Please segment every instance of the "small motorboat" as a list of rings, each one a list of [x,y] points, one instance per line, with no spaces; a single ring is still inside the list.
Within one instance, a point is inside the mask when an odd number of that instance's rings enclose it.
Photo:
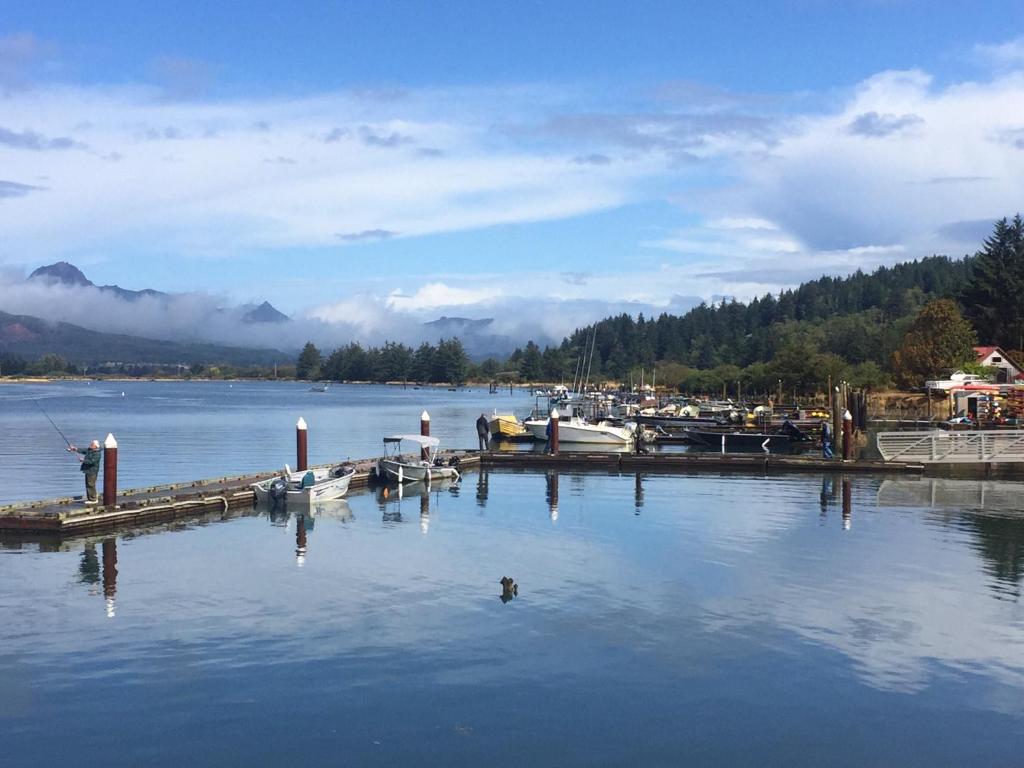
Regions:
[[[495,410],[489,422],[490,433],[492,437],[499,440],[504,438],[515,437],[527,434],[527,428],[512,414],[498,414]]]
[[[777,432],[762,433],[738,430],[726,431],[712,431],[696,429],[686,429],[683,434],[691,438],[694,442],[707,448],[728,452],[732,451],[785,452],[796,446],[811,444],[811,437],[787,420]]]
[[[328,391],[328,385],[325,384],[321,385],[315,385],[310,387],[308,391],[313,392],[323,393]]]
[[[437,457],[439,442],[437,438],[411,434],[390,436],[383,438],[384,448],[384,456],[378,460],[377,473],[379,478],[384,479],[396,480],[400,483],[420,481],[429,482],[442,479],[453,479],[457,481],[460,477],[457,467],[459,462],[455,457],[446,464]],[[415,445],[419,448],[415,453],[406,455],[402,451],[403,442]]]
[[[347,463],[333,467],[318,467],[306,471],[294,472],[286,465],[283,475],[252,484],[258,503],[279,503],[309,505],[319,502],[342,498],[346,494],[352,478],[356,472],[356,467]]]

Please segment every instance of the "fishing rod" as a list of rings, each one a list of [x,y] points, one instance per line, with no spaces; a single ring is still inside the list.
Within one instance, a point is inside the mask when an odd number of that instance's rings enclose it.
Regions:
[[[46,412],[38,401],[33,398],[31,402],[34,402],[41,412],[65,441],[70,449],[74,447],[70,441]]]

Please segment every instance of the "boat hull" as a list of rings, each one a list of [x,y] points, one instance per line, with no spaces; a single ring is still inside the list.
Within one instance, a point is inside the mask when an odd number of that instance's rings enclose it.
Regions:
[[[289,477],[287,492],[284,497],[288,505],[312,505],[319,502],[340,499],[347,493],[351,480],[355,473],[354,469],[338,477],[332,477],[329,469],[316,469],[314,473],[314,482],[312,486],[301,487],[301,480],[306,472],[294,473]],[[277,478],[271,478],[252,485],[258,503],[265,503],[271,501],[270,486]]]
[[[516,437],[527,433],[527,428],[512,415],[506,415],[496,415],[490,420],[489,425],[491,436],[497,439],[505,437]]]
[[[419,482],[433,481],[444,479],[450,479],[458,477],[458,471],[452,466],[437,466],[420,463],[412,463],[397,461],[393,459],[380,459],[378,463],[378,475],[383,478],[388,478],[394,480],[399,480],[404,483]]]
[[[607,445],[630,445],[634,438],[631,430],[625,428],[598,424],[586,424],[570,420],[571,421],[560,421],[558,427],[560,443],[600,444]],[[524,422],[525,426],[537,441],[546,441],[548,419],[542,420],[537,419]]]

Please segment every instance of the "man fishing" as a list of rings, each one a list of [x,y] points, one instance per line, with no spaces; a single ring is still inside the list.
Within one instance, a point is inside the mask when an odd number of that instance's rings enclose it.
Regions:
[[[98,440],[93,440],[87,449],[81,449],[69,444],[67,451],[80,454],[81,470],[84,474],[85,479],[86,495],[85,505],[94,505],[98,503],[97,498],[96,482],[101,463],[102,449]]]

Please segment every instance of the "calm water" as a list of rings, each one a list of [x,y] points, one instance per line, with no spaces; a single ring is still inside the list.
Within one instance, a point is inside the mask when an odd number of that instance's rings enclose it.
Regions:
[[[262,513],[101,538],[34,541],[0,538],[0,763],[8,765],[588,765],[842,765],[947,766],[1019,764],[1024,743],[1024,612],[1020,599],[1024,551],[1021,486],[1009,483],[794,476],[782,477],[473,473],[458,487],[386,498],[359,493],[308,520]],[[519,596],[501,601],[500,577],[514,577]]]
[[[119,485],[125,488],[276,469],[295,459],[295,424],[301,415],[309,424],[310,462],[331,462],[379,455],[384,434],[418,432],[423,409],[432,417],[431,431],[447,448],[476,448],[475,421],[482,412],[500,411],[528,415],[535,401],[525,393],[490,395],[485,390],[406,389],[384,386],[332,386],[326,393],[310,393],[308,384],[292,382],[65,382],[35,385],[0,385],[0,424],[5,434],[0,446],[0,502],[82,493],[82,480],[76,459],[64,450],[66,444],[41,411],[39,405],[77,446],[113,433],[119,442]]]

